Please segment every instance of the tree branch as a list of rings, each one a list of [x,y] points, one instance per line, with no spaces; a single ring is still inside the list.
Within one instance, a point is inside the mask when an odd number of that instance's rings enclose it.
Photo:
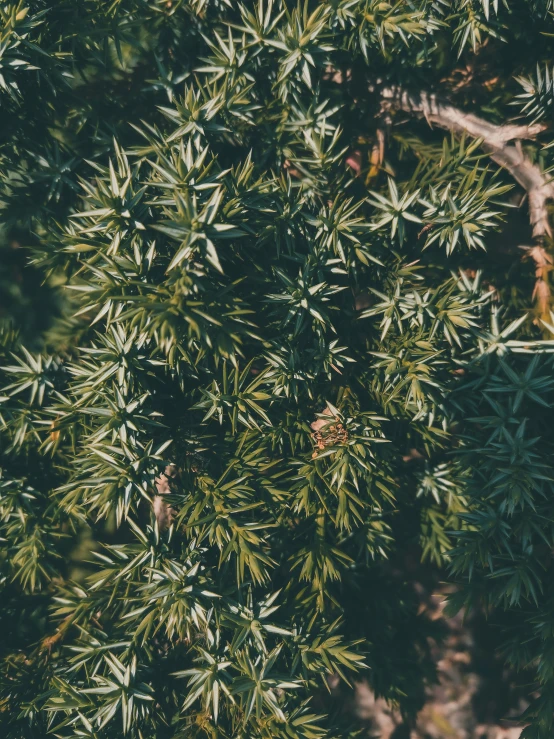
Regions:
[[[543,173],[538,165],[532,162],[524,152],[521,143],[521,139],[532,139],[547,127],[542,124],[528,125],[503,124],[495,125],[475,115],[463,111],[439,99],[436,95],[425,92],[410,93],[398,87],[389,87],[380,91],[384,107],[396,109],[424,117],[430,124],[434,124],[458,134],[467,134],[481,141],[482,146],[496,163],[508,171],[527,193],[531,230],[535,245],[526,249],[526,256],[532,258],[535,264],[536,283],[534,293],[541,315],[549,316],[550,292],[547,275],[552,268],[552,259],[540,243],[544,237],[553,237],[548,213],[547,202],[554,199],[554,182]]]
[[[496,163],[505,168],[526,191],[528,196],[532,234],[535,239],[545,236],[552,236],[546,204],[548,200],[554,199],[554,183],[543,174],[538,165],[532,163],[523,151],[519,140],[533,138],[546,128],[543,124],[536,124],[531,126],[510,124],[495,125],[477,116],[465,112],[447,103],[443,102],[435,95],[424,92],[410,93],[400,88],[390,87],[381,91],[382,98],[386,106],[423,116],[429,122],[458,134],[465,133],[482,141],[482,146]]]
[[[160,533],[169,528],[172,524],[175,512],[173,508],[163,497],[171,493],[171,480],[176,476],[177,472],[175,465],[171,464],[166,466],[165,471],[155,480],[156,488],[156,493],[154,496],[152,504],[155,517],[157,521]]]

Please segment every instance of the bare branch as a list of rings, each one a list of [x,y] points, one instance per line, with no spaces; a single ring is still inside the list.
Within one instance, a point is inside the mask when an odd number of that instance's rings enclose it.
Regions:
[[[156,486],[156,494],[153,499],[153,509],[155,517],[157,521],[160,532],[164,531],[170,527],[173,521],[175,511],[171,505],[163,497],[171,493],[171,479],[176,476],[177,471],[175,465],[171,464],[166,467],[164,472],[155,480]]]
[[[380,91],[385,105],[425,117],[430,124],[435,124],[459,134],[465,133],[481,141],[483,147],[495,162],[510,172],[516,181],[526,190],[528,197],[532,234],[535,239],[552,234],[546,205],[547,201],[554,198],[554,183],[543,174],[538,165],[532,163],[522,150],[520,139],[532,139],[546,128],[541,124],[528,126],[511,124],[495,125],[477,116],[465,112],[447,103],[441,101],[436,95],[424,92],[409,93],[399,88],[391,87]]]
[[[521,140],[532,139],[547,127],[541,124],[527,126],[511,124],[495,125],[475,115],[463,111],[439,99],[436,95],[425,92],[410,93],[398,87],[389,87],[381,91],[384,108],[394,108],[425,117],[429,124],[434,124],[458,134],[467,134],[480,141],[482,146],[496,163],[508,171],[527,193],[531,230],[535,245],[525,249],[527,257],[532,258],[535,264],[536,283],[533,296],[537,301],[539,313],[548,315],[550,300],[550,289],[547,276],[552,267],[552,259],[540,243],[544,237],[553,237],[548,213],[547,202],[554,199],[554,182],[543,173],[538,165],[532,162],[522,149]]]

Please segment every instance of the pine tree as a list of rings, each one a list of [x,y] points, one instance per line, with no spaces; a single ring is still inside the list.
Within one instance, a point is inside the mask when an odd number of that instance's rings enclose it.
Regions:
[[[356,724],[325,696],[332,675],[346,685],[364,677],[376,692],[414,718],[436,673],[427,644],[434,630],[397,565],[416,543],[419,556],[456,586],[448,608],[493,611],[505,630],[505,660],[519,669],[533,669],[538,697],[523,718],[525,739],[551,739],[554,729],[553,454],[549,416],[554,400],[550,283],[554,89],[552,0],[333,0],[293,3],[282,0],[19,0],[0,6],[1,216],[4,240],[1,313],[0,494],[0,726],[6,739],[74,738],[201,739],[354,737]]]

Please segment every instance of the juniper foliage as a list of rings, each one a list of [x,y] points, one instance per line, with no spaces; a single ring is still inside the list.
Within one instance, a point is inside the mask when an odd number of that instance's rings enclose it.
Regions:
[[[544,124],[539,138],[523,146],[539,172],[551,168],[553,6],[549,0],[398,0],[328,0],[321,2],[210,0],[21,0],[0,6],[1,200],[6,262],[16,241],[45,281],[40,300],[7,271],[3,291],[0,518],[1,554],[0,726],[7,739],[68,738],[354,737],[357,728],[324,697],[331,674],[347,685],[362,678],[410,717],[423,705],[425,685],[436,676],[427,645],[433,629],[396,564],[412,549],[458,585],[448,607],[493,609],[506,629],[506,660],[534,671],[538,697],[524,718],[526,739],[551,737],[554,729],[553,454],[549,420],[553,399],[547,239],[523,263],[517,246],[532,243],[518,183],[492,161],[478,139],[450,134],[382,103],[380,90],[389,85],[437,92],[494,123]]]

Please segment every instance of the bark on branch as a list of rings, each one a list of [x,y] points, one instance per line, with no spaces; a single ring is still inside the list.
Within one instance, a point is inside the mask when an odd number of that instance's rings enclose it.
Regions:
[[[156,493],[153,499],[153,510],[160,532],[167,530],[171,525],[173,521],[175,512],[173,508],[164,497],[171,494],[171,482],[177,473],[177,469],[175,465],[171,464],[166,466],[164,472],[155,480],[156,488]]]
[[[495,125],[475,115],[463,111],[441,100],[436,95],[425,92],[412,93],[398,87],[390,87],[381,90],[383,106],[424,117],[430,124],[434,124],[458,134],[466,134],[481,141],[482,146],[494,162],[508,171],[527,193],[531,230],[535,245],[526,250],[527,256],[533,259],[537,281],[534,294],[538,301],[541,314],[548,313],[550,294],[547,275],[552,267],[552,259],[540,244],[545,237],[553,237],[546,203],[554,199],[554,182],[542,172],[539,166],[531,161],[521,147],[521,140],[532,139],[546,128],[542,124],[528,125],[505,124]]]
[[[495,125],[477,116],[465,112],[447,103],[443,102],[435,95],[424,92],[410,93],[400,88],[390,87],[381,91],[383,102],[388,106],[425,117],[428,122],[459,134],[465,133],[482,141],[482,145],[494,161],[511,173],[514,178],[525,190],[528,196],[532,234],[535,239],[552,234],[546,205],[548,200],[554,199],[554,183],[542,173],[538,165],[534,164],[524,153],[520,143],[521,139],[533,139],[545,128],[541,123],[529,126],[511,124]]]

